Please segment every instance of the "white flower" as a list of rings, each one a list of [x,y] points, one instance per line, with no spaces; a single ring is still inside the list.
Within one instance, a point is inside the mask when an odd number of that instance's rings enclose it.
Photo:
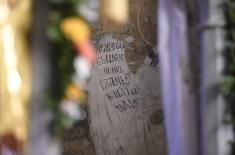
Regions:
[[[80,108],[78,102],[77,102],[73,100],[68,100],[66,99],[62,101],[61,106],[62,111],[74,120],[83,120],[87,118],[87,114],[85,110]]]
[[[82,16],[88,20],[90,22],[94,22],[98,20],[98,11],[97,11],[99,7],[99,2],[96,0],[89,0],[85,3],[79,4],[77,7],[77,12]]]
[[[86,80],[90,77],[91,73],[92,66],[87,59],[81,56],[77,56],[74,61],[74,66],[77,76],[78,79],[81,80]]]

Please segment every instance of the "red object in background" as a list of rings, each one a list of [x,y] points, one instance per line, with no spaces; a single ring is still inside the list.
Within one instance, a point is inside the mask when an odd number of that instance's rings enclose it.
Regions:
[[[77,52],[84,57],[92,64],[96,61],[96,52],[90,40],[87,39],[87,40],[80,41],[76,44]]]
[[[13,155],[16,155],[18,151],[19,147],[18,142],[14,135],[11,133],[7,133],[9,134],[6,134],[1,137],[0,138],[0,155],[5,155],[3,149],[6,148],[11,152],[12,152]]]

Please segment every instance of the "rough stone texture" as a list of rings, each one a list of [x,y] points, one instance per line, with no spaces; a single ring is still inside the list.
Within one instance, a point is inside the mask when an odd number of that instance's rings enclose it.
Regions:
[[[65,155],[95,155],[94,148],[90,137],[89,130],[88,122],[86,121],[82,121],[84,122],[79,122],[75,124],[74,125],[74,126],[66,131],[65,132],[63,136],[63,150],[62,154]]]
[[[96,151],[97,155],[166,155],[166,149],[165,136],[163,125],[163,118],[161,105],[159,72],[157,51],[155,50],[156,34],[156,0],[130,0],[130,22],[124,26],[112,23],[104,19],[99,23],[95,25],[95,36],[93,40],[97,50],[97,60],[89,87],[89,114],[91,135]],[[109,73],[111,67],[116,69]]]

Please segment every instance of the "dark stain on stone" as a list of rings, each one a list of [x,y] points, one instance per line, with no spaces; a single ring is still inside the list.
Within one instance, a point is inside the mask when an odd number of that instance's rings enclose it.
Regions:
[[[135,74],[137,71],[141,66],[144,62],[144,60],[146,56],[147,51],[146,50],[145,46],[142,41],[137,38],[134,42],[129,45],[132,49],[126,48],[125,51],[125,58],[129,68],[131,72]]]
[[[89,132],[89,127],[88,122],[86,119],[85,121],[81,121],[76,123],[69,129],[65,131],[62,142],[63,150],[62,155],[95,155],[95,150],[93,146],[91,138]]]
[[[163,123],[163,114],[162,110],[158,110],[154,112],[153,113],[150,117],[150,122],[154,125],[162,125]]]

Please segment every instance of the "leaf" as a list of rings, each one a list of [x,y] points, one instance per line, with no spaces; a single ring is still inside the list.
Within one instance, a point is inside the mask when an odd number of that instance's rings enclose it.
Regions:
[[[235,77],[227,75],[228,76],[224,76],[222,83],[222,92],[224,92],[227,96],[231,91],[232,90],[235,88]]]

